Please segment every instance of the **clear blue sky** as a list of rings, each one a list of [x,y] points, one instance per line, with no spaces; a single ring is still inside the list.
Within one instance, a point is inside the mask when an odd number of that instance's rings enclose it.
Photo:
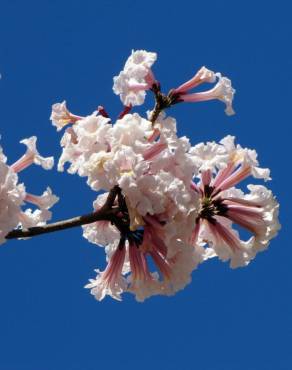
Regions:
[[[225,117],[222,103],[181,104],[168,113],[178,118],[180,134],[189,136],[194,144],[203,140],[217,140],[228,134],[236,135],[242,145],[257,149],[262,166],[271,168],[273,181],[269,184],[281,203],[282,230],[267,252],[261,254],[246,269],[230,270],[227,265],[214,260],[200,267],[193,275],[193,283],[173,298],[155,297],[142,304],[136,303],[132,296],[125,296],[123,303],[107,299],[101,303],[96,302],[83,287],[97,266],[104,266],[104,252],[82,239],[80,229],[42,236],[28,241],[11,241],[0,247],[0,370],[87,370],[110,369],[146,370],[292,370],[291,334],[292,314],[291,275],[291,199],[289,193],[291,181],[291,35],[291,11],[288,1],[154,1],[114,0],[85,1],[24,1],[2,0],[0,10],[0,108],[2,144],[11,163],[21,155],[24,148],[17,141],[34,134],[38,136],[40,151],[45,154],[59,155],[59,136],[49,122],[50,104],[66,99],[73,112],[84,114],[91,112],[101,103],[115,116],[121,108],[119,98],[112,94],[112,77],[119,72],[132,48],[158,52],[159,58],[153,70],[167,91],[191,77],[200,66],[205,65],[230,77],[237,91],[235,102],[236,117]],[[94,195],[80,178],[51,171],[45,172],[36,167],[20,176],[31,192],[40,192],[49,184],[62,199],[55,207],[54,220],[90,211]],[[152,106],[150,97],[144,109]]]

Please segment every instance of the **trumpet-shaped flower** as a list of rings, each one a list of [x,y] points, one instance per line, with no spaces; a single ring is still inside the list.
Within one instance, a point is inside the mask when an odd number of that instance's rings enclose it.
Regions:
[[[57,131],[59,131],[65,126],[70,123],[74,123],[82,118],[83,117],[79,116],[73,114],[68,110],[66,105],[66,101],[61,102],[63,103],[56,103],[52,105],[52,110],[51,114],[50,119],[51,120],[53,125],[57,128]]]
[[[235,113],[232,107],[233,98],[235,93],[235,89],[231,86],[231,80],[227,78],[222,76],[221,73],[215,73],[211,71],[204,67],[202,67],[193,78],[172,91],[172,95],[176,96],[176,101],[195,102],[205,101],[217,99],[225,103],[226,107],[225,112],[228,115],[232,115]],[[189,89],[190,90],[205,82],[215,82],[218,77],[218,81],[215,86],[211,89],[207,91],[200,92],[194,93],[189,93]]]
[[[16,173],[21,171],[28,167],[33,163],[42,166],[42,168],[48,170],[52,168],[54,164],[54,158],[52,157],[42,157],[39,153],[36,147],[37,136],[32,136],[32,137],[25,139],[24,139],[20,142],[27,146],[27,148],[26,153],[18,160],[13,164],[11,165],[11,169]]]

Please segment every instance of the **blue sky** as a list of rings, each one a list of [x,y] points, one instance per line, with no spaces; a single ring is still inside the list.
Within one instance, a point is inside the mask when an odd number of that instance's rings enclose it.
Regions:
[[[236,116],[226,117],[221,102],[179,105],[168,112],[179,120],[179,134],[189,136],[194,144],[204,140],[218,140],[227,134],[235,135],[242,145],[257,149],[262,166],[271,168],[273,180],[269,185],[280,200],[282,230],[267,252],[261,254],[246,269],[230,270],[227,265],[214,260],[200,267],[193,275],[193,283],[173,298],[155,297],[140,305],[127,295],[122,303],[107,299],[101,303],[96,302],[83,287],[97,266],[104,266],[104,252],[82,239],[80,230],[71,230],[24,241],[11,241],[0,248],[0,370],[94,370],[98,369],[241,370],[290,370],[292,366],[291,336],[292,312],[291,281],[291,201],[289,197],[291,148],[291,26],[289,1],[179,1],[69,1],[24,1],[2,0],[0,11],[0,108],[2,145],[11,163],[24,152],[19,140],[34,134],[38,136],[41,153],[58,156],[60,136],[49,123],[50,104],[66,99],[73,112],[87,115],[102,103],[114,117],[121,109],[119,98],[112,94],[112,77],[119,72],[131,49],[144,49],[157,52],[159,57],[153,69],[165,90],[177,86],[193,75],[200,66],[205,65],[230,77],[237,91],[235,101]],[[94,195],[86,186],[84,179],[51,171],[46,173],[35,167],[20,176],[31,192],[39,193],[49,184],[62,199],[55,207],[54,218],[61,219],[90,211]],[[144,110],[151,108],[153,102],[150,96]]]

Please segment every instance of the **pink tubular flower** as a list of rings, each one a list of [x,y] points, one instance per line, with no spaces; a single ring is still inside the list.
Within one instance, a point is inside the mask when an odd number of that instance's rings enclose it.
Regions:
[[[159,274],[156,272],[150,272],[147,256],[151,256],[145,248],[146,243],[149,249],[152,242],[149,236],[146,225],[146,231],[132,233],[137,236],[136,237],[129,237],[129,248],[130,274],[127,279],[129,284],[128,290],[136,295],[136,299],[139,301],[144,301],[144,299],[152,295],[159,294],[161,288],[161,284],[159,281]],[[167,268],[167,262],[165,261],[165,257],[161,256],[159,252],[157,252],[160,258],[164,262],[160,262],[160,267],[164,272]],[[156,262],[153,258],[155,265],[157,261]],[[138,239],[137,235],[139,235]]]
[[[84,287],[91,289],[91,294],[94,295],[97,300],[102,300],[106,295],[110,295],[113,298],[117,300],[121,300],[121,294],[126,288],[126,282],[122,275],[122,271],[125,259],[126,250],[124,244],[126,240],[122,237],[116,249],[111,257],[108,264],[106,268],[103,272],[96,270],[98,274],[95,280],[90,279],[90,283]]]
[[[228,115],[232,115],[235,113],[232,107],[232,103],[235,90],[231,84],[231,80],[225,77],[222,77],[220,73],[215,73],[211,71],[204,67],[202,67],[193,78],[188,81],[172,91],[172,94],[177,96],[177,101],[194,102],[206,101],[211,100],[217,99],[223,101],[226,105],[225,113]],[[192,89],[205,82],[215,82],[217,76],[218,78],[218,82],[211,90],[195,93],[187,93]]]
[[[27,139],[24,139],[20,142],[27,146],[27,150],[25,154],[18,160],[13,164],[11,165],[11,169],[15,172],[17,173],[23,170],[33,164],[41,165],[43,168],[47,170],[52,168],[54,163],[54,158],[52,157],[43,157],[39,154],[37,150],[36,145],[37,137],[33,136]]]
[[[195,102],[212,100],[217,99],[223,101],[226,105],[225,113],[228,115],[232,115],[236,113],[233,111],[232,104],[233,98],[235,91],[232,87],[231,82],[228,78],[224,77],[217,73],[219,80],[215,86],[215,87],[207,91],[197,93],[182,95],[181,99],[186,102]]]
[[[201,84],[206,82],[213,83],[216,81],[216,76],[214,72],[208,69],[204,66],[195,74],[195,76],[188,81],[181,85],[177,88],[173,90],[174,93],[179,94],[184,94],[188,92],[190,90],[200,85]]]
[[[26,193],[25,200],[25,201],[33,204],[37,206],[38,208],[43,209],[48,209],[52,207],[57,201],[58,203],[59,198],[53,194],[50,188],[48,187],[46,191],[40,196],[34,195],[35,194]]]
[[[159,274],[150,272],[147,259],[147,256],[151,256],[154,262],[164,279],[169,279],[171,272],[171,264],[167,260],[166,256],[167,248],[157,234],[153,234],[154,230],[153,226],[147,224],[144,229],[132,231],[128,230],[127,234],[122,234],[118,246],[115,241],[109,249],[113,251],[109,257],[109,262],[104,272],[97,270],[98,274],[96,280],[90,280],[90,284],[85,287],[91,289],[91,293],[95,296],[97,300],[102,300],[107,294],[118,300],[121,299],[120,294],[125,291],[132,291],[136,296],[137,300],[142,301],[146,298],[152,295],[161,293],[164,289],[164,285],[159,280]],[[129,260],[129,268],[125,269],[126,255]],[[157,222],[156,230],[163,227]],[[122,275],[130,273],[126,280]],[[106,227],[110,227],[109,223]]]
[[[143,156],[144,160],[150,160],[152,159],[159,154],[165,149],[167,148],[167,144],[166,143],[156,142],[150,147],[144,151]]]
[[[201,261],[200,257],[196,254],[192,248],[176,239],[169,239],[166,231],[156,217],[147,215],[144,218],[145,223],[140,243],[129,243],[129,249],[131,274],[128,279],[130,283],[128,290],[135,294],[138,301],[142,301],[146,298],[153,295],[172,295],[186,286],[191,280],[191,273]],[[147,262],[150,259],[156,268],[156,272],[150,272]]]

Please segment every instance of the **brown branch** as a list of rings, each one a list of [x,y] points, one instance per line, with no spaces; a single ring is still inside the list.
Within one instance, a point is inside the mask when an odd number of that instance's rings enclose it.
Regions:
[[[150,121],[150,123],[151,121],[153,126],[154,124],[157,119],[159,115],[162,111],[161,107],[156,103],[154,108],[151,114]]]
[[[169,91],[168,95],[166,95],[161,92],[161,88],[159,83],[157,82],[158,83],[154,83],[151,89],[155,96],[155,105],[149,120],[153,123],[152,124],[153,126],[158,117],[161,112],[165,109],[169,108],[173,105],[179,102],[179,97],[178,95],[173,93],[173,89]]]
[[[20,229],[16,229],[10,232],[6,235],[6,239],[10,239],[32,237],[39,235],[67,229],[75,227],[92,223],[98,221],[113,221],[117,218],[115,216],[119,209],[118,207],[113,207],[116,195],[120,193],[120,188],[116,185],[110,192],[104,205],[97,211],[87,214],[69,219],[60,221],[53,223],[41,226],[32,227],[25,230]]]
[[[154,83],[151,89],[154,94],[155,98],[155,104],[154,108],[149,119],[152,123],[153,126],[155,122],[162,110],[163,110],[162,105],[162,97],[161,88],[159,83]]]

